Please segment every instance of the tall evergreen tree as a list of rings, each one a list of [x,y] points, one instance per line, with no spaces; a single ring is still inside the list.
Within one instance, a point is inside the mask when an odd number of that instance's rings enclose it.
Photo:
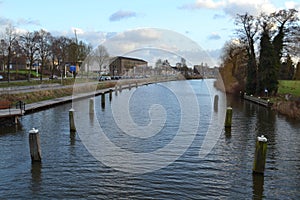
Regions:
[[[288,54],[286,59],[280,66],[279,79],[284,80],[292,80],[293,76],[294,78],[295,69],[290,55]]]
[[[269,17],[265,15],[261,15],[261,26],[262,30],[260,42],[260,55],[259,60],[258,77],[259,81],[258,82],[258,86],[256,92],[258,94],[263,93],[266,88],[270,94],[275,93],[277,92],[278,86],[278,73],[279,71],[278,64],[275,58],[275,52],[274,47],[272,44],[270,36],[270,31],[272,27],[273,26],[269,23],[270,21]]]
[[[272,44],[274,48],[275,57],[274,57],[277,63],[278,64],[279,64],[282,57],[283,50],[286,36],[290,31],[290,29],[296,28],[292,25],[295,24],[298,20],[297,13],[298,11],[294,9],[290,9],[288,10],[280,10],[277,12],[273,13],[270,15],[275,21],[277,28],[277,34],[275,35],[273,39]]]
[[[300,62],[298,62],[297,65],[293,79],[296,80],[300,80]]]

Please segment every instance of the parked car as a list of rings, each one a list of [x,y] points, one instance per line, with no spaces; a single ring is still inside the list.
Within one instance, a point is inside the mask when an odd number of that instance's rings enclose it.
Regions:
[[[52,75],[48,78],[51,80],[54,79],[58,79],[58,76],[56,75]]]
[[[117,80],[121,79],[121,76],[112,76],[111,79],[113,80]]]
[[[111,80],[111,77],[109,76],[100,76],[99,81]]]

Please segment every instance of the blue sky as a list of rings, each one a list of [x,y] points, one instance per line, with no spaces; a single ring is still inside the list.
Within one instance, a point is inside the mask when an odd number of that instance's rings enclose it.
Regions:
[[[174,31],[187,37],[194,41],[202,48],[210,52],[219,51],[223,46],[225,42],[234,38],[234,16],[238,13],[243,13],[248,12],[254,14],[260,13],[261,11],[270,12],[284,8],[295,8],[299,10],[300,6],[300,0],[294,0],[219,0],[152,0],[150,1],[134,0],[31,0],[0,0],[0,31],[9,23],[13,24],[20,32],[28,30],[30,31],[44,29],[50,32],[54,35],[65,35],[70,37],[74,37],[74,29],[76,29],[79,39],[89,42],[95,46],[104,41],[112,35],[133,29],[147,27],[165,29]]]

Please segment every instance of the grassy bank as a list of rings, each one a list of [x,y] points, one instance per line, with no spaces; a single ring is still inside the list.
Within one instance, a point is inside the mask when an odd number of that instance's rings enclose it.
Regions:
[[[63,88],[57,88],[53,89],[36,91],[32,92],[13,94],[10,93],[0,94],[0,99],[3,101],[9,101],[15,103],[18,101],[22,101],[28,104],[41,101],[67,96],[71,96],[73,93],[73,87]],[[137,83],[154,82],[169,81],[174,80],[178,80],[178,77],[173,77],[169,78],[163,77],[154,77],[156,78],[144,79],[128,79],[121,80],[122,85],[129,85],[127,84],[132,83],[139,82]],[[97,86],[97,90],[114,87],[120,81],[104,81],[102,82],[98,82]],[[42,83],[38,81],[30,82],[25,81],[23,82],[12,82],[13,85],[9,85],[9,87],[17,86],[34,85],[38,85]],[[76,79],[76,84],[91,82],[96,82],[92,79],[87,79],[81,78],[83,79]],[[88,85],[83,84],[82,86],[76,86],[76,90],[83,92],[88,91]],[[75,81],[72,79],[65,79],[62,85],[73,85]],[[45,80],[42,84],[57,83],[60,83],[61,80]],[[5,83],[0,83],[4,88]]]
[[[298,80],[281,80],[280,79],[279,84],[278,94],[290,94],[294,96],[300,97],[300,81]]]
[[[63,97],[66,96],[71,96],[73,93],[73,89],[72,87],[70,88],[60,88],[56,89],[44,90],[37,91],[25,93],[11,94],[2,94],[0,95],[0,99],[3,100],[9,101],[14,103],[18,101],[22,101],[26,103],[27,104],[46,100]],[[102,89],[112,87],[117,83],[114,82],[102,82],[97,85],[97,89]]]
[[[74,84],[74,80],[73,78],[65,79],[61,80],[61,79],[50,80],[45,78],[42,82],[40,80],[36,80],[26,81],[28,80],[20,81],[13,81],[9,83],[6,81],[1,81],[0,84],[0,88],[10,87],[27,86],[31,86],[43,84],[52,84],[56,83],[64,85],[70,85]],[[82,81],[86,81],[85,79]]]

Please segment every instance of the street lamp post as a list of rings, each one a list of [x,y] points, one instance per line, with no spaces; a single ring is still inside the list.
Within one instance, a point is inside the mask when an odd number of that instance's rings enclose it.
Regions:
[[[36,68],[36,75],[38,78],[38,73],[39,63],[37,63]]]
[[[30,75],[31,73],[30,68],[29,64],[30,66],[30,60],[28,59],[26,59],[26,67],[28,71],[28,81],[30,81]]]

